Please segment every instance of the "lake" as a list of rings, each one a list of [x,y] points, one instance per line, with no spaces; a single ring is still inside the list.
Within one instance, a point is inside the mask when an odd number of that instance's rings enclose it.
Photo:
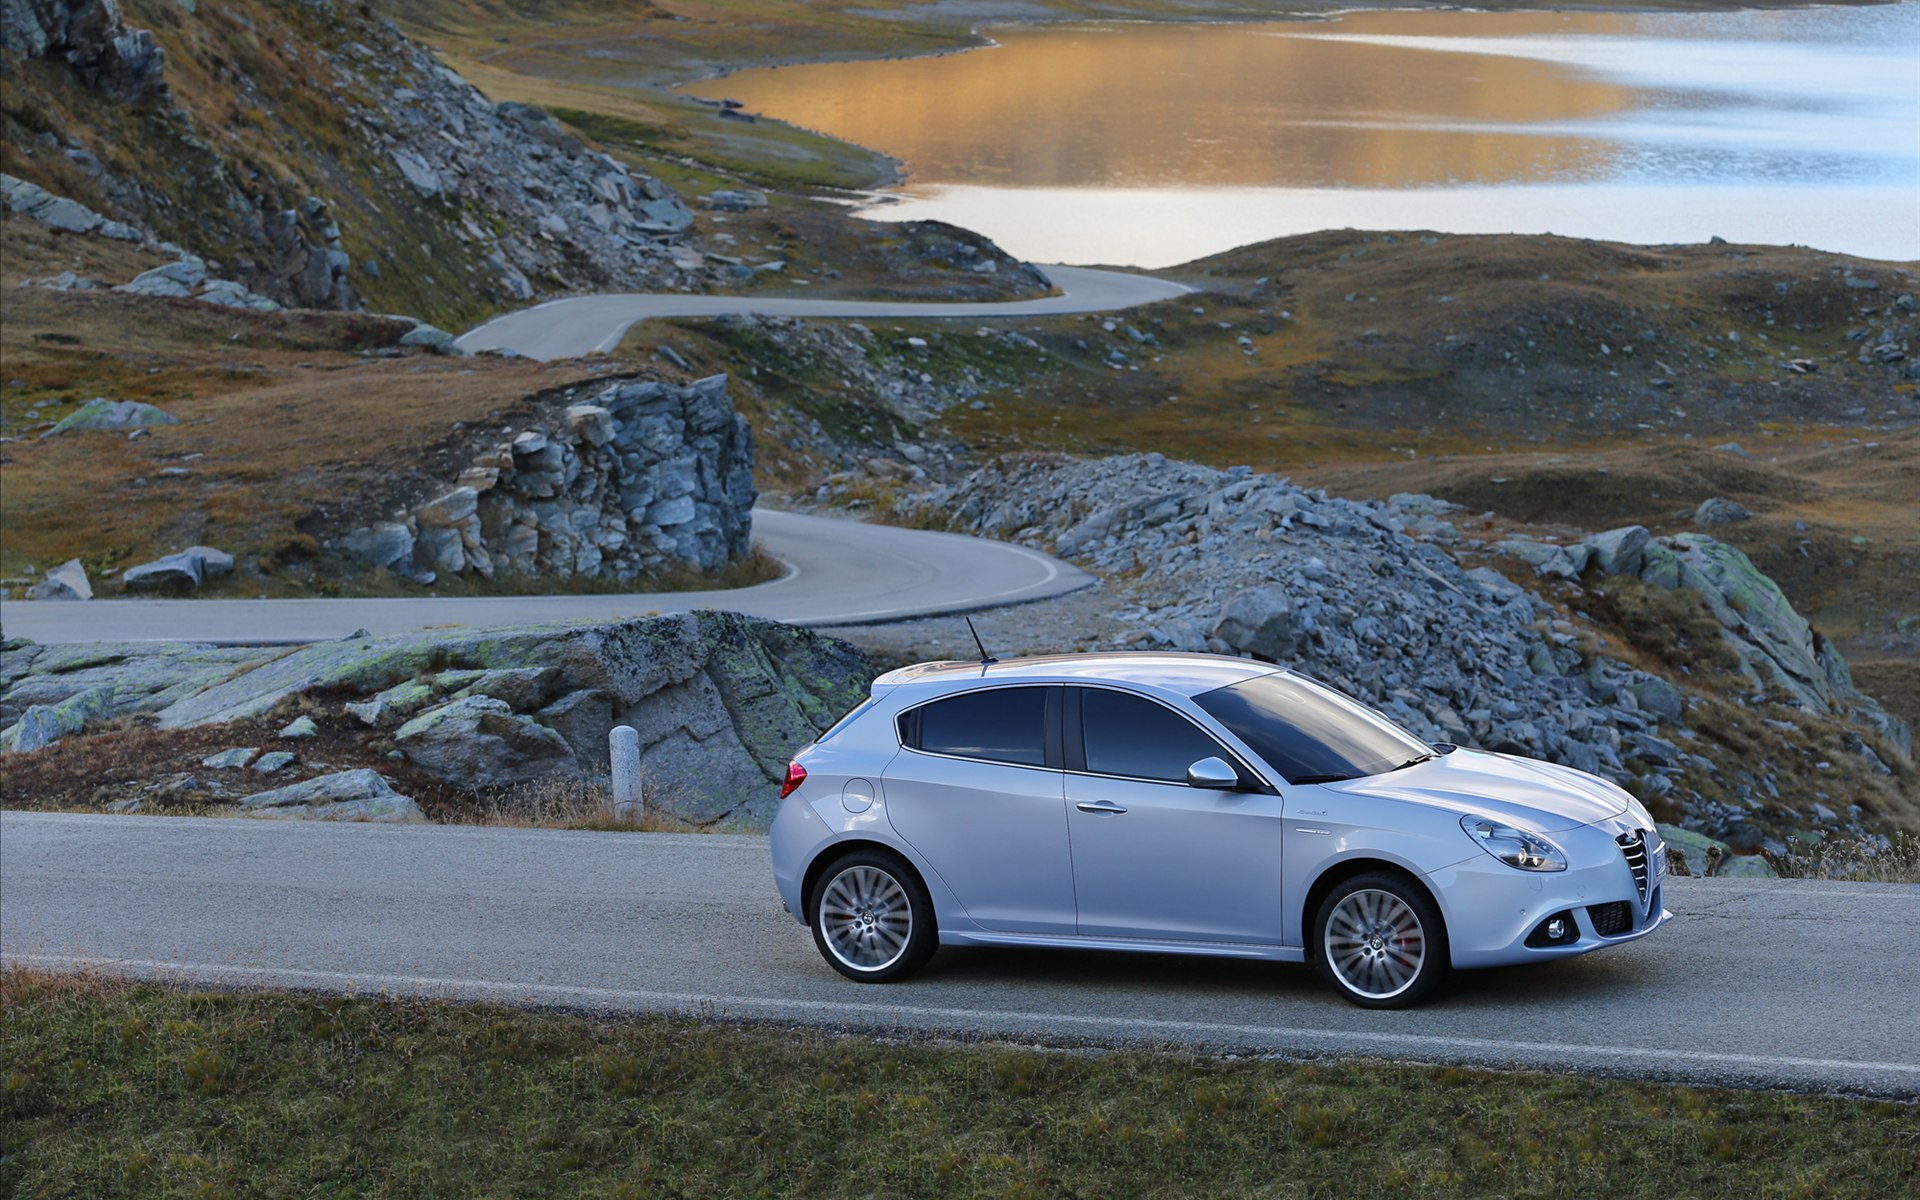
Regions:
[[[1794,243],[1896,261],[1920,258],[1920,3],[1883,6],[1718,13],[1359,12],[1329,20],[1227,25],[1100,24],[987,30],[996,45],[950,56],[749,70],[690,89],[892,154],[905,161],[909,180],[866,210],[879,219],[939,219],[982,231],[1016,255],[1038,261],[1168,266],[1251,242],[1324,228],[1429,229],[1451,232],[1545,232],[1646,243],[1707,241]]]

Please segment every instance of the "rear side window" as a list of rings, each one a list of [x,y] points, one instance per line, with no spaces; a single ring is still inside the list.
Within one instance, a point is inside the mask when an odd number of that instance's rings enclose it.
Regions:
[[[1046,766],[1047,708],[1049,689],[1036,687],[989,688],[921,705],[902,717],[902,740],[907,746],[927,752],[1030,766]]]
[[[1133,694],[1097,688],[1082,689],[1082,723],[1087,770],[1100,774],[1185,784],[1189,766],[1210,756],[1232,761],[1225,749],[1186,718],[1159,704]]]

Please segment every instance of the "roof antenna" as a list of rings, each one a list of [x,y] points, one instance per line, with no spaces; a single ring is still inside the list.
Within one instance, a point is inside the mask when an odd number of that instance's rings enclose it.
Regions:
[[[963,617],[966,622],[979,650],[981,665],[987,666],[999,663],[998,659],[988,654],[970,617]]]

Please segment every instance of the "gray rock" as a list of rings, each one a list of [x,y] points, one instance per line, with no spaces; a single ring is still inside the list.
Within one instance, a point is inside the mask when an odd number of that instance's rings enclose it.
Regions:
[[[1594,535],[1586,540],[1592,551],[1591,564],[1603,574],[1609,576],[1637,576],[1643,564],[1646,546],[1651,539],[1649,531],[1642,526],[1632,525]]]
[[[94,594],[84,567],[78,558],[48,570],[43,580],[31,589],[29,597],[34,600],[90,600]]]
[[[339,540],[338,550],[351,560],[370,569],[393,569],[405,574],[411,573],[415,542],[414,534],[404,523],[390,522],[375,525],[352,533]]]
[[[231,573],[234,563],[232,556],[211,547],[193,546],[183,551],[127,569],[122,574],[123,585],[130,590],[196,588],[206,579]]]
[[[80,691],[56,703],[29,705],[15,724],[0,732],[0,750],[22,753],[38,750],[63,738],[81,732],[90,720],[107,715],[111,708],[115,689],[110,684]]]
[[[312,717],[303,715],[296,718],[280,729],[277,736],[282,739],[291,740],[305,740],[317,736],[318,728]]]
[[[1706,525],[1737,522],[1750,519],[1753,515],[1747,508],[1736,501],[1720,497],[1713,497],[1702,502],[1695,511],[1693,518],[1697,524]]]
[[[1292,598],[1283,588],[1267,586],[1243,590],[1227,600],[1211,633],[1238,652],[1250,654],[1276,662],[1289,662],[1298,654],[1306,628]]]
[[[733,212],[741,212],[767,207],[768,201],[765,193],[742,189],[718,189],[708,196],[708,206],[716,211]]]
[[[178,419],[152,405],[135,401],[110,401],[103,398],[95,398],[87,402],[56,424],[44,437],[84,430],[125,430],[131,428],[179,424]]]
[[[422,347],[441,353],[456,353],[455,336],[430,324],[420,323],[399,339],[399,345],[409,347]]]
[[[274,774],[296,761],[297,755],[290,751],[269,751],[260,755],[251,765],[251,769],[262,774]]]
[[[446,185],[439,173],[418,154],[408,149],[397,148],[390,152],[391,159],[409,184],[423,197],[432,198],[441,194]]]
[[[395,742],[411,763],[446,781],[466,788],[498,788],[550,776],[578,774],[579,768],[567,743],[554,731],[512,711],[506,702],[483,696],[470,696],[422,713],[396,731]]]
[[[246,797],[239,802],[246,815],[267,818],[363,821],[388,823],[425,821],[425,816],[413,800],[395,791],[386,779],[373,770],[363,768],[320,776]]]
[[[236,747],[209,755],[201,761],[201,766],[210,769],[236,769],[245,767],[253,760],[258,750],[252,747]]]

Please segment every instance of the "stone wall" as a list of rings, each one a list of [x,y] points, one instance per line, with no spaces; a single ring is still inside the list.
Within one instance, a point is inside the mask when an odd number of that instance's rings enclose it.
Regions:
[[[525,429],[510,430],[480,452],[452,483],[410,508],[403,518],[359,529],[334,543],[335,552],[368,569],[384,568],[425,585],[444,575],[600,576],[625,582],[680,565],[713,571],[748,553],[755,499],[753,444],[749,425],[733,408],[724,375],[678,387],[655,382],[617,381],[584,401],[557,407]]]

